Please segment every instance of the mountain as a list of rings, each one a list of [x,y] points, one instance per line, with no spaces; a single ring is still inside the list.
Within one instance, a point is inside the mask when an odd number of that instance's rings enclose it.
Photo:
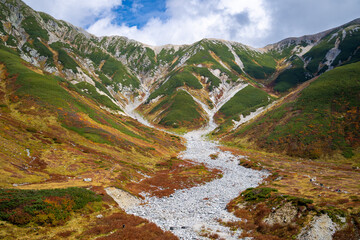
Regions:
[[[35,12],[20,1],[1,1],[1,23],[0,68],[0,104],[1,146],[0,150],[1,160],[1,187],[9,187],[21,184],[43,184],[59,181],[63,183],[69,181],[83,186],[83,178],[93,178],[95,185],[110,183],[119,185],[138,178],[147,171],[150,175],[157,171],[155,165],[173,157],[182,147],[179,137],[153,129],[145,127],[125,114],[115,92],[109,85],[125,88],[132,85],[140,86],[137,77],[119,61],[112,57],[94,43],[96,38],[62,21],[58,21],[45,14]],[[102,63],[102,72],[93,66],[101,54],[107,54],[107,61]],[[82,55],[91,49],[97,49],[87,55],[93,62]],[[79,42],[78,47],[70,46],[69,42]],[[61,36],[62,41],[57,41],[57,36]],[[124,78],[117,77],[123,74],[127,76]],[[104,72],[108,73],[112,78],[107,77]],[[123,85],[115,83],[121,80]]]
[[[357,62],[336,68],[323,74],[318,78],[306,83],[295,92],[287,96],[277,105],[271,108],[265,113],[244,127],[235,130],[225,138],[232,143],[237,142],[244,145],[244,140],[254,144],[269,151],[284,152],[289,155],[311,158],[318,158],[325,155],[332,155],[337,152],[341,153],[345,157],[350,158],[354,156],[354,151],[359,147],[359,126],[360,114],[359,110],[360,94],[360,82],[358,81],[360,74],[360,63]]]
[[[337,215],[347,215],[333,208],[337,205],[349,210],[347,227],[339,231],[339,235],[352,231],[353,236],[358,236],[358,201],[356,180],[359,164],[360,83],[359,79],[360,19],[314,35],[286,39],[258,49],[235,42],[217,39],[205,39],[189,45],[150,46],[121,36],[97,37],[80,28],[41,12],[36,12],[19,0],[0,0],[0,188],[0,237],[16,239],[17,231],[27,237],[27,228],[17,227],[31,223],[53,227],[54,238],[89,238],[97,236],[124,238],[175,239],[174,234],[162,230],[154,224],[119,210],[104,188],[115,186],[115,193],[136,201],[144,191],[151,195],[171,198],[176,189],[189,188],[223,176],[220,170],[176,157],[185,148],[183,139],[179,134],[206,126],[214,126],[215,130],[209,135],[227,145],[224,149],[249,157],[242,158],[240,164],[257,169],[265,167],[272,173],[260,187],[247,190],[227,206],[238,216],[253,216],[248,223],[230,223],[232,228],[244,224],[249,234],[272,234],[290,240],[311,220],[307,216],[326,213],[337,222]],[[298,222],[296,229],[291,225],[268,227],[258,220],[275,213],[279,202],[293,204],[297,209]],[[319,170],[322,181],[338,176],[331,183],[335,190],[326,190],[324,199],[319,197],[323,186],[307,179]],[[65,232],[60,226],[75,215],[78,232],[68,226]],[[213,161],[229,154],[220,149],[210,156]],[[347,184],[348,197],[334,187],[339,183]],[[68,187],[88,187],[99,195],[80,188],[58,189]],[[243,207],[243,199],[251,203]],[[306,159],[321,159],[317,163]],[[32,189],[56,189],[36,191]]]
[[[109,113],[129,115],[134,109],[152,123],[167,128],[181,128],[177,131],[197,128],[204,125],[213,116],[220,126],[216,134],[224,134],[259,114],[301,84],[331,69],[359,61],[359,33],[360,19],[355,20],[342,26],[313,35],[286,39],[258,50],[239,43],[215,39],[204,39],[193,44],[180,46],[168,45],[156,47],[118,36],[98,38],[64,21],[55,19],[47,14],[34,11],[20,1],[2,1],[1,6],[2,25],[0,29],[3,46],[16,51],[19,57],[38,68],[41,73],[56,76],[68,81],[64,83],[77,90],[78,94],[85,95]]]
[[[248,111],[253,111],[259,103],[264,106],[270,103],[283,93],[289,91],[298,85],[332,68],[351,62],[356,62],[358,58],[358,46],[359,34],[357,30],[360,20],[356,20],[342,26],[315,35],[287,39],[260,49],[255,49],[238,43],[213,39],[205,39],[190,45],[176,46],[168,45],[157,47],[150,46],[122,37],[106,37],[98,38],[66,22],[55,19],[44,13],[37,13],[19,1],[4,1],[2,9],[3,28],[1,29],[4,43],[10,47],[16,48],[22,58],[47,72],[67,79],[83,91],[89,92],[91,97],[104,107],[118,111],[135,108],[153,123],[168,127],[198,127],[208,121],[209,117],[206,110],[218,111],[226,100],[245,86],[253,91],[258,92],[254,87],[268,93],[268,102],[264,97],[264,93],[257,100],[255,105],[246,106]],[[231,113],[227,110],[220,110],[218,122],[239,118],[244,109],[233,109]],[[173,104],[175,98],[189,102],[189,108],[182,108]]]

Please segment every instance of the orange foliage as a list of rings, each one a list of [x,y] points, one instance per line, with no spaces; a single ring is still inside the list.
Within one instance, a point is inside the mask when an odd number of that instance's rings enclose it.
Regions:
[[[96,236],[102,234],[107,234],[115,230],[115,232],[110,235],[96,239],[104,240],[121,239],[141,239],[148,240],[154,239],[158,240],[173,239],[179,239],[170,232],[165,232],[153,223],[150,223],[149,221],[133,215],[129,215],[124,212],[120,213],[116,213],[102,219],[97,220],[96,225],[88,230],[84,235],[91,236]]]
[[[126,188],[130,190],[133,193],[137,195],[142,192],[146,192],[153,196],[163,197],[168,196],[174,193],[176,189],[180,189],[189,188],[194,186],[200,184],[210,181],[215,178],[219,177],[221,171],[214,169],[209,169],[202,165],[195,165],[188,161],[184,161],[174,158],[173,158],[168,161],[157,164],[157,167],[162,169],[153,176],[142,181],[137,183],[133,182],[126,185]]]

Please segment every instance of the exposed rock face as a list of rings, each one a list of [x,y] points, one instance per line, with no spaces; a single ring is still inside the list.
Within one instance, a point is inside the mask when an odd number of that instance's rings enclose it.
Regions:
[[[336,223],[333,222],[327,214],[324,214],[320,216],[315,216],[313,220],[308,226],[303,229],[297,239],[300,240],[332,240],[332,236],[336,231],[338,227]]]
[[[129,193],[124,191],[123,190],[112,187],[108,187],[110,188],[105,189],[108,195],[112,197],[118,204],[122,209],[126,210],[135,206],[139,204],[140,202],[140,200]]]
[[[270,214],[268,218],[264,220],[264,222],[270,225],[279,224],[287,224],[291,222],[295,217],[297,213],[297,208],[293,206],[291,202],[289,202],[287,203]]]

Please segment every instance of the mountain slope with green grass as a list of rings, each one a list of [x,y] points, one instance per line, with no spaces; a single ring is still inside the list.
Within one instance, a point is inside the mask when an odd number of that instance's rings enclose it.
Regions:
[[[298,97],[286,101],[280,106],[270,111],[254,121],[239,129],[228,137],[228,141],[237,142],[241,143],[241,139],[246,139],[256,145],[269,151],[284,152],[290,155],[313,158],[317,158],[331,154],[340,153],[345,157],[351,158],[354,154],[354,150],[359,147],[360,97],[360,62],[339,67],[328,72],[322,75],[302,91]]]
[[[336,240],[353,235],[356,240],[359,235],[359,196],[358,190],[360,129],[360,19],[314,35],[286,39],[260,49],[225,40],[205,39],[189,45],[149,46],[125,37],[96,37],[82,29],[44,13],[34,11],[20,0],[0,0],[0,239],[177,239],[174,235],[141,218],[126,214],[105,190],[110,187],[132,199],[141,198],[140,193],[145,192],[160,197],[169,196],[178,189],[189,188],[222,176],[218,170],[175,157],[184,149],[182,138],[168,132],[173,131],[179,134],[205,126],[213,116],[218,126],[209,136],[227,144],[208,157],[219,162],[223,151],[231,151],[236,155],[246,156],[238,164],[259,170],[264,168],[272,174],[257,188],[248,190],[228,204],[227,209],[247,221],[224,223],[232,229],[242,229],[243,237],[293,239],[303,226],[309,225],[312,215],[327,214],[343,227],[334,234]],[[266,220],[292,203],[295,217],[285,224],[267,225]],[[140,115],[150,123],[145,125],[137,121]]]

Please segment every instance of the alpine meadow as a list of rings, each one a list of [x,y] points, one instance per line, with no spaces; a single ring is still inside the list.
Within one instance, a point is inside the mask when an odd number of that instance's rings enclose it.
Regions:
[[[236,42],[218,39],[206,38],[192,44],[152,46],[121,36],[98,37],[65,21],[56,19],[44,12],[37,12],[20,0],[0,0],[0,239],[247,239],[264,240],[296,239],[303,240],[322,239],[351,240],[360,239],[360,18],[317,34],[288,38],[261,48],[255,48]]]

